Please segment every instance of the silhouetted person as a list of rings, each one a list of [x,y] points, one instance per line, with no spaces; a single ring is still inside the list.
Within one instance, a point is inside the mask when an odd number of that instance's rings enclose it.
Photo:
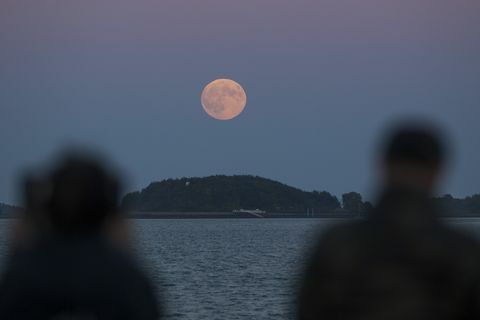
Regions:
[[[438,220],[431,198],[444,162],[445,152],[441,141],[434,131],[422,126],[406,126],[398,128],[388,139],[383,152],[382,164],[384,188],[375,209],[365,219],[337,226],[323,234],[308,266],[302,282],[298,304],[298,320],[329,319],[386,319],[390,320],[443,319],[480,319],[480,248],[474,240],[452,229]]]
[[[27,179],[25,190],[27,206],[27,212],[17,225],[17,234],[12,245],[12,252],[0,283],[0,319],[73,319],[83,320],[122,319],[158,319],[159,315],[158,303],[152,287],[147,279],[140,270],[129,252],[126,223],[117,208],[119,197],[119,182],[97,161],[86,156],[73,154],[68,156],[44,179],[32,178]]]

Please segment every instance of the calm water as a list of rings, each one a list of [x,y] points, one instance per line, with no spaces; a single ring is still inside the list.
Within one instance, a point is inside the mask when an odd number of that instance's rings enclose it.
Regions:
[[[137,233],[137,246],[145,261],[145,266],[162,293],[167,309],[168,318],[186,319],[291,319],[295,284],[304,261],[304,255],[322,229],[336,222],[332,220],[298,219],[230,219],[226,220],[138,220],[134,222]],[[480,219],[451,219],[450,223],[480,237]],[[0,259],[6,250],[6,238],[7,220],[0,220]]]

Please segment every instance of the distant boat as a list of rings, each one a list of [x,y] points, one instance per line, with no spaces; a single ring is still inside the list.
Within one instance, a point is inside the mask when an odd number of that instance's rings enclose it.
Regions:
[[[263,210],[261,210],[257,208],[258,209],[250,210],[242,209],[238,209],[231,211],[234,213],[242,213],[259,214],[264,214],[267,212]]]

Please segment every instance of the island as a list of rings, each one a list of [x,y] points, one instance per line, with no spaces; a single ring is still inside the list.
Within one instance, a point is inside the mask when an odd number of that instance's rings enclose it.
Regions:
[[[373,209],[373,205],[368,201],[364,201],[361,194],[357,192],[349,192],[342,194],[340,199],[327,191],[305,191],[274,180],[252,175],[212,175],[214,176],[167,179],[152,183],[142,190],[127,193],[121,200],[121,209],[127,213],[129,218],[360,218]],[[480,217],[480,193],[463,198],[456,198],[448,194],[433,199],[441,215],[445,217]],[[13,218],[25,210],[21,207],[0,203],[0,218]]]
[[[351,193],[344,195],[343,200],[349,210],[344,209],[337,197],[326,191],[306,191],[269,179],[257,176],[247,175],[213,175],[215,176],[169,179],[152,183],[143,190],[129,193],[123,198],[122,207],[131,212],[135,212],[137,216],[148,216],[154,213],[166,213],[162,216],[174,217],[270,217],[279,216],[283,217],[340,216],[350,216],[366,210],[372,205],[363,201],[359,193]]]
[[[313,217],[325,217],[344,218],[361,217],[374,208],[369,201],[364,201],[360,193],[356,192],[349,192],[342,195],[340,200],[334,195],[326,191],[305,191],[274,180],[252,175],[212,175],[214,176],[167,179],[152,183],[142,190],[129,193],[122,198],[122,206],[133,217],[162,218],[238,218]],[[480,194],[459,199],[447,194],[433,199],[443,217],[480,217]]]

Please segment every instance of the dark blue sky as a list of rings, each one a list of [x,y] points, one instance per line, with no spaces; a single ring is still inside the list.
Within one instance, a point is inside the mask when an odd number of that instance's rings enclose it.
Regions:
[[[455,143],[455,157],[442,191],[462,196],[480,192],[479,104],[480,100],[480,3],[476,0],[333,0],[297,1],[275,0],[236,1],[222,0],[162,0],[30,1],[2,0],[0,6],[0,201],[15,202],[17,176],[22,168],[45,160],[61,147],[73,143],[95,146],[112,158],[127,174],[130,189],[145,187],[150,181],[173,177],[219,174],[255,174],[278,180],[308,190],[327,190],[339,195],[352,189],[369,195],[375,174],[373,161],[376,142],[387,124],[404,116],[421,116],[438,122],[447,128]],[[221,122],[208,117],[201,107],[200,96],[203,86],[216,78],[231,78],[240,83],[247,92],[248,102],[245,111],[233,121]]]

